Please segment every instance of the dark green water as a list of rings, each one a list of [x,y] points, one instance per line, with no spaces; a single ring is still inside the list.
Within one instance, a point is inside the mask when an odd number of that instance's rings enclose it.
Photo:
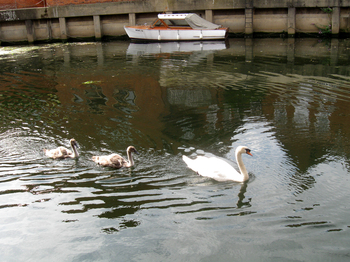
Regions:
[[[0,252],[2,261],[346,261],[349,256],[350,226],[349,209],[350,187],[349,165],[350,153],[350,66],[350,40],[288,39],[230,39],[229,43],[196,43],[136,44],[125,42],[52,44],[28,47],[0,47]],[[247,145],[252,151],[254,157],[244,156],[244,161],[251,178],[247,183],[221,182],[201,177],[186,167],[181,155],[214,154],[235,163],[234,150],[238,145]],[[140,153],[135,159],[135,167],[118,170],[100,167],[90,160],[93,155],[117,152],[125,156],[125,149],[133,144]],[[69,145],[68,140],[73,137],[79,142],[80,159],[53,160],[44,156],[43,149]]]

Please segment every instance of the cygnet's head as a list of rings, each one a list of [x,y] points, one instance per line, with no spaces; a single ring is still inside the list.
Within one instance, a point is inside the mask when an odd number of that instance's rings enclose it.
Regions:
[[[77,146],[75,147],[79,148],[79,146],[76,140],[73,138],[74,139],[70,139],[70,144],[73,146]]]
[[[132,152],[138,154],[139,154],[135,147],[134,146],[130,146],[127,148],[127,152]]]

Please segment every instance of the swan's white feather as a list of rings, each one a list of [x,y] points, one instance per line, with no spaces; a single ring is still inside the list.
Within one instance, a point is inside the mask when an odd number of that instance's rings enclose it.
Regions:
[[[251,155],[250,150],[244,146],[239,146],[236,151],[236,158],[241,174],[232,166],[226,161],[217,157],[213,156],[208,157],[206,156],[197,156],[196,158],[192,159],[184,155],[182,156],[183,160],[187,165],[191,169],[199,174],[199,175],[207,177],[212,178],[218,181],[225,181],[230,180],[238,182],[242,182],[248,180],[249,178],[248,174],[242,161],[241,154],[244,153]]]
[[[198,173],[199,175],[212,178],[218,181],[226,181],[228,180],[241,181],[241,175],[230,164],[225,161],[215,157],[198,156],[194,159],[191,159],[183,154],[183,159],[189,168]]]

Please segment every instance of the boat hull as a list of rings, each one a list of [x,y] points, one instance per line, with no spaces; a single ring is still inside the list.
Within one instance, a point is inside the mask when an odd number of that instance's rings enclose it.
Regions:
[[[197,40],[221,40],[227,38],[228,28],[210,29],[165,29],[149,28],[142,26],[123,26],[129,38],[134,39],[146,40],[157,41],[185,41],[192,40],[190,41]]]

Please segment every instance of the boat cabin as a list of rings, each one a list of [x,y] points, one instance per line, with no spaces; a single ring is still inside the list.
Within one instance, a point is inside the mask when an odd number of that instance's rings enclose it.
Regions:
[[[158,14],[158,19],[150,26],[151,28],[160,27],[165,27],[171,29],[179,28],[184,29],[187,27],[189,29],[217,29],[221,27],[220,25],[217,25],[210,22],[193,13],[188,13],[190,14]]]

